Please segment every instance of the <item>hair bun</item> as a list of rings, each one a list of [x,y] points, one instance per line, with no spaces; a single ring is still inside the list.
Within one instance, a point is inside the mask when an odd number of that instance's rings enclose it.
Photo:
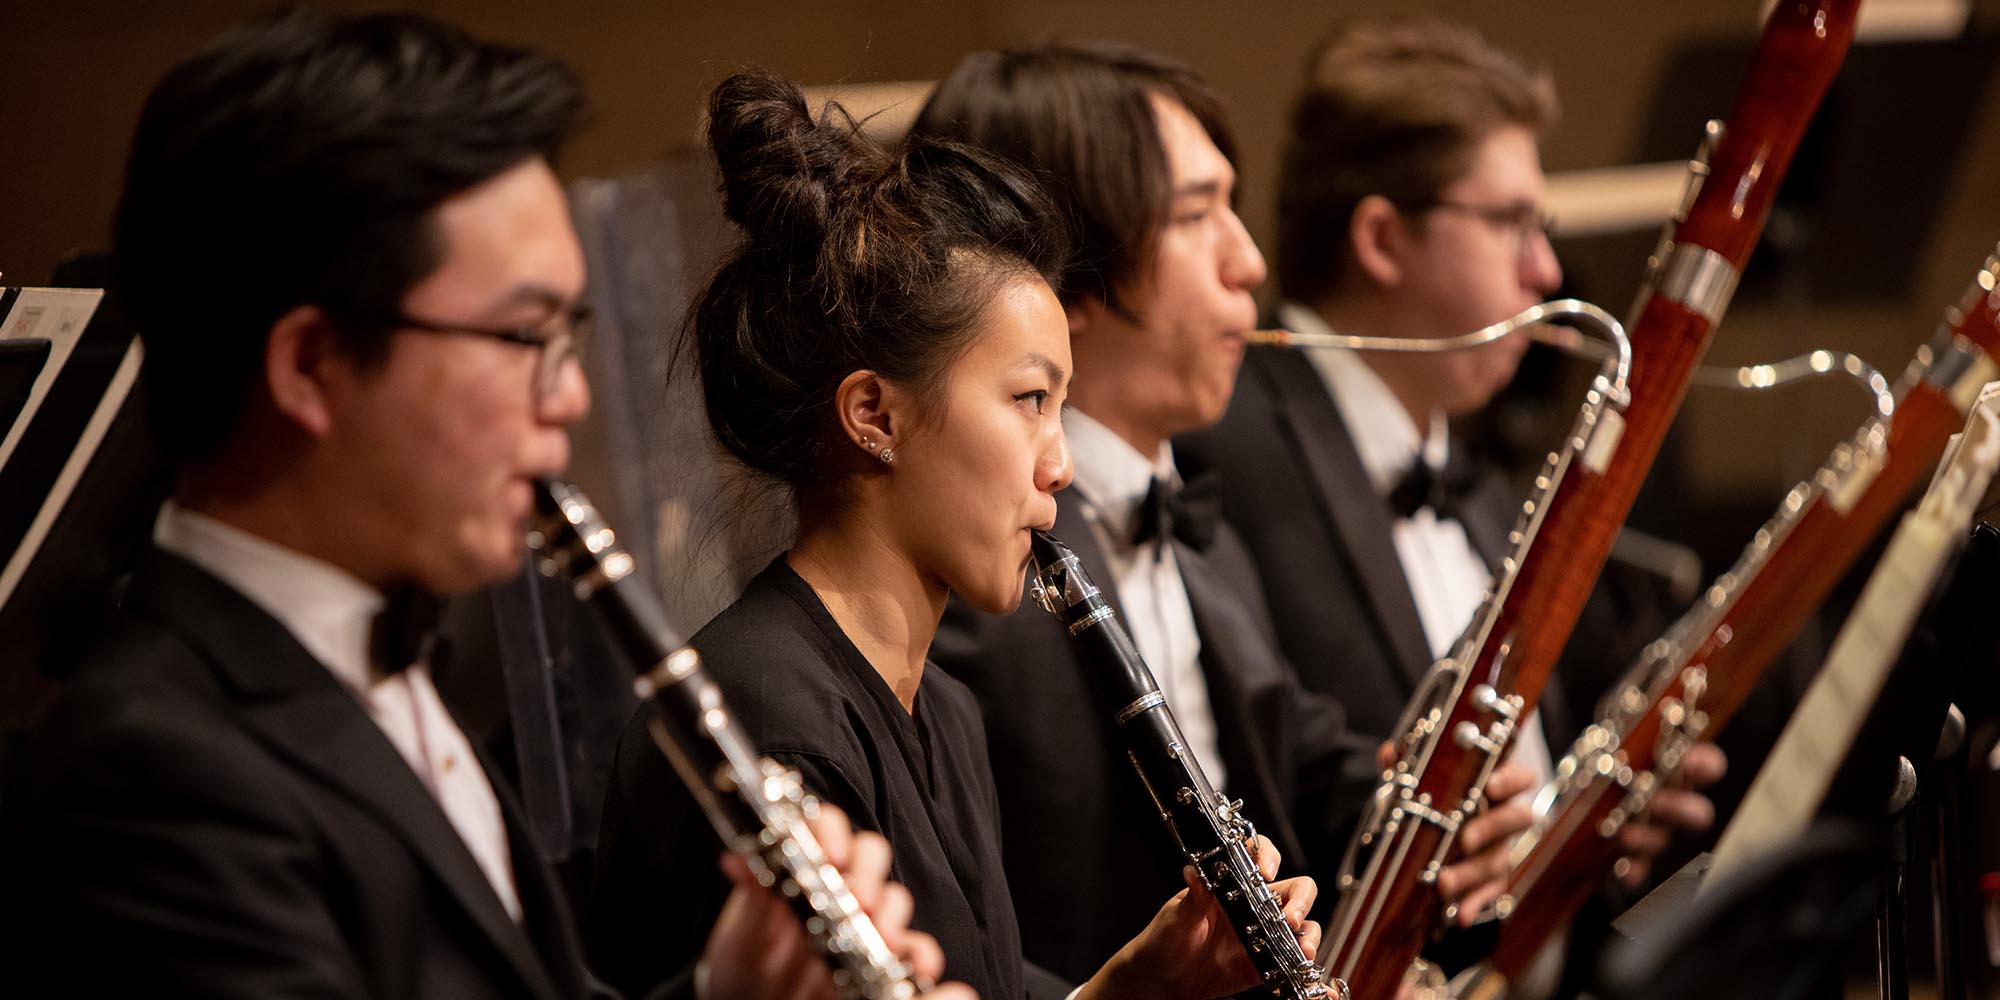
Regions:
[[[859,138],[852,120],[834,121],[845,113],[830,107],[825,121],[814,121],[801,88],[790,81],[761,71],[735,74],[718,85],[709,101],[708,139],[720,170],[726,215],[754,235],[785,239],[803,237],[822,238],[831,224],[840,197],[853,178],[885,155],[877,148]]]

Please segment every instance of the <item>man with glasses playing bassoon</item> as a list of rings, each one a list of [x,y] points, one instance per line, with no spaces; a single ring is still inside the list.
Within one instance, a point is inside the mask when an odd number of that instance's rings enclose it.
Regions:
[[[1224,515],[1250,548],[1270,604],[1278,642],[1309,688],[1339,697],[1357,731],[1390,738],[1421,678],[1453,645],[1480,605],[1508,543],[1522,496],[1495,467],[1478,463],[1452,437],[1449,420],[1480,412],[1512,380],[1529,341],[1519,333],[1473,348],[1437,354],[1251,347],[1230,408],[1218,426],[1179,443],[1185,467],[1220,473]],[[1558,114],[1553,81],[1464,27],[1439,20],[1348,25],[1315,47],[1289,124],[1277,198],[1278,324],[1290,331],[1446,339],[1504,320],[1554,295],[1563,276],[1549,239],[1538,140]],[[1511,760],[1547,778],[1597,698],[1587,689],[1566,702],[1563,681],[1609,683],[1654,630],[1623,628],[1607,592],[1599,590],[1559,671],[1517,740]],[[1705,829],[1713,810],[1702,796],[1674,794],[1655,800],[1654,817],[1673,827]],[[1705,743],[1690,756],[1686,776],[1705,785],[1721,775],[1721,754]],[[1627,827],[1628,847],[1658,851],[1663,827]],[[1665,624],[1658,607],[1638,617]]]

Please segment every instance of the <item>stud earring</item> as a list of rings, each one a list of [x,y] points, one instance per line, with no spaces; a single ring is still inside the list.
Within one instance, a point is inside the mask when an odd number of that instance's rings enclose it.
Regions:
[[[894,459],[893,447],[885,447],[880,451],[878,456],[883,463],[888,464],[893,463]]]

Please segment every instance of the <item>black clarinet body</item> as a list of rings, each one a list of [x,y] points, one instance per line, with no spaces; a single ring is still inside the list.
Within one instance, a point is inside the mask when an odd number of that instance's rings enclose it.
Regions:
[[[1031,551],[1034,567],[1029,589],[1034,600],[1063,624],[1098,695],[1111,707],[1134,768],[1183,855],[1221,905],[1270,996],[1292,1000],[1341,1000],[1345,987],[1323,981],[1323,971],[1305,955],[1249,848],[1256,831],[1240,813],[1241,801],[1230,802],[1213,787],[1191,750],[1152,674],[1109,602],[1092,582],[1074,552],[1047,532],[1035,531]]]
[[[830,965],[837,988],[846,1000],[912,1000],[931,987],[894,955],[806,824],[818,808],[795,772],[757,754],[692,648],[677,646],[658,599],[634,573],[634,563],[583,493],[565,483],[539,482],[536,514],[529,538],[540,572],[564,579],[604,622],[614,641],[640,672],[634,686],[649,713],[648,731],[700,805],[725,846],[746,859],[761,882],[787,900]]]

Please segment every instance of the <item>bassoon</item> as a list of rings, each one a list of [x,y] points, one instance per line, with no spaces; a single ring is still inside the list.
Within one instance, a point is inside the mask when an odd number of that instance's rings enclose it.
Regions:
[[[1604,883],[1618,858],[1617,835],[1678,772],[1689,747],[1720,732],[1829,593],[1937,463],[1950,436],[1963,425],[1983,385],[2000,375],[2000,262],[1999,252],[1989,256],[1965,295],[1948,310],[1936,336],[1920,350],[1900,380],[1893,415],[1870,418],[1815,474],[1792,489],[1735,563],[1666,634],[1650,645],[1599,706],[1595,719],[1557,766],[1553,800],[1534,828],[1518,842],[1507,888],[1495,905],[1502,922],[1493,951],[1460,983],[1460,1000],[1500,998],[1528,971],[1541,948]]]
[[[806,823],[818,808],[794,771],[758,755],[691,647],[677,648],[658,599],[634,573],[635,563],[583,493],[567,483],[539,481],[529,541],[541,573],[569,581],[576,595],[598,614],[621,651],[641,671],[634,687],[650,713],[648,732],[689,789],[725,845],[747,860],[760,882],[787,901],[830,966],[837,991],[847,1000],[912,1000],[931,987],[893,953]]]
[[[1783,175],[1851,40],[1859,0],[1780,0],[1768,19],[1744,84],[1725,122],[1711,125],[1693,188],[1678,219],[1668,225],[1629,324],[1632,354],[1627,398],[1620,407],[1599,385],[1593,387],[1568,438],[1537,478],[1491,591],[1451,654],[1434,667],[1399,725],[1398,759],[1387,772],[1349,851],[1339,884],[1343,894],[1325,955],[1329,972],[1366,1000],[1394,997],[1438,922],[1456,914],[1439,896],[1435,883],[1462,826],[1480,807],[1484,786],[1535,704],[1574,625],[1765,222]]]
[[[1346,1000],[1342,984],[1321,982],[1323,973],[1304,952],[1250,850],[1255,828],[1241,814],[1241,801],[1231,802],[1214,787],[1190,750],[1172,711],[1130,635],[1071,549],[1046,531],[1032,534],[1030,595],[1065,627],[1094,690],[1112,710],[1133,767],[1186,861],[1217,900],[1261,980],[1260,994],[1284,1000]]]

